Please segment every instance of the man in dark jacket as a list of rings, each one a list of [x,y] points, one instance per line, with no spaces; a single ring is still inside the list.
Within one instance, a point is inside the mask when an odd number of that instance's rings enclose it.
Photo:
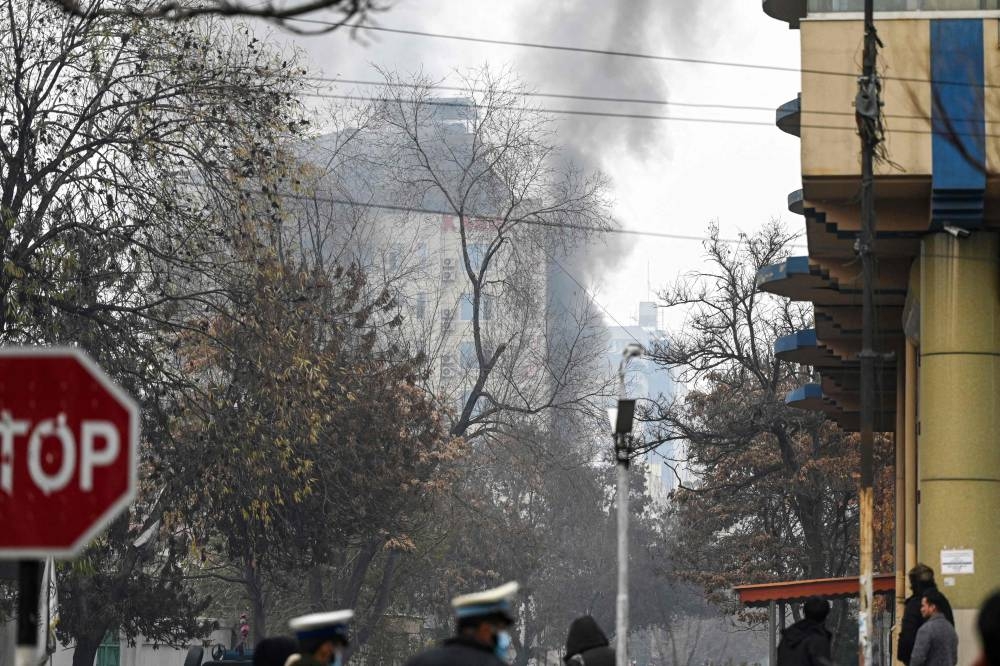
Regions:
[[[937,590],[932,569],[926,565],[919,563],[910,570],[908,576],[913,594],[905,600],[905,605],[897,647],[897,658],[900,662],[909,665],[917,633],[925,620],[921,614],[921,604],[924,593],[930,590]],[[953,613],[949,602],[942,594],[943,603],[939,610],[946,620],[954,626]]]
[[[829,601],[816,597],[810,597],[803,603],[803,613],[805,617],[782,631],[782,638],[777,650],[777,666],[832,666],[830,655],[831,634],[826,628],[824,623],[830,609]]]
[[[566,652],[563,659],[567,666],[615,666],[615,651],[609,647],[609,641],[593,617],[587,615],[576,619],[571,624],[566,643]]]
[[[977,628],[983,651],[973,666],[1000,666],[1000,590],[989,597],[981,608],[977,620]]]
[[[411,658],[405,666],[505,666],[511,641],[508,629],[515,621],[512,599],[519,589],[517,582],[510,582],[500,587],[482,592],[459,596],[452,600],[452,605],[456,620],[456,636],[447,640],[439,647],[425,651]]]

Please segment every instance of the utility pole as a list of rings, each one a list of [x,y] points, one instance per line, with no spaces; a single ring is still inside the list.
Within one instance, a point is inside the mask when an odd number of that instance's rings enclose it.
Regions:
[[[873,21],[873,0],[864,0],[864,39],[863,68],[856,99],[856,119],[862,144],[861,199],[861,228],[856,245],[862,268],[862,349],[860,355],[860,400],[861,404],[860,425],[861,464],[859,498],[860,546],[859,661],[862,666],[872,666],[873,602],[873,496],[874,462],[873,458],[875,358],[874,343],[874,278],[873,255],[875,221],[874,198],[874,164],[875,150],[882,137],[880,86],[876,71],[877,50],[880,45]]]

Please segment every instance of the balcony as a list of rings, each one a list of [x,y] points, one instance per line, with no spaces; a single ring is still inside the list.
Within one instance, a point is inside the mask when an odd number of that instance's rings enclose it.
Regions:
[[[776,124],[779,129],[786,133],[797,137],[801,137],[801,94],[794,99],[787,102],[778,107],[776,111]]]
[[[763,10],[768,16],[781,21],[788,22],[790,29],[798,29],[800,20],[806,16],[806,0],[763,0]]]
[[[804,215],[804,194],[803,189],[798,189],[788,194],[787,201],[787,205],[789,212],[799,215]]]

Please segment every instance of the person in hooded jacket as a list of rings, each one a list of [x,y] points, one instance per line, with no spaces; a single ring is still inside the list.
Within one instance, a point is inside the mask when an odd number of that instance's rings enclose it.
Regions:
[[[830,656],[831,632],[827,630],[824,623],[830,609],[829,602],[818,597],[809,597],[803,604],[804,618],[783,630],[777,653],[777,666],[833,666]]]
[[[921,602],[924,594],[930,590],[937,590],[933,570],[925,564],[919,563],[910,570],[908,576],[913,594],[905,600],[900,632],[897,644],[897,659],[904,664],[909,664],[918,632],[925,620],[921,613]],[[942,596],[943,603],[938,610],[950,624],[954,627],[954,619],[952,609],[946,597]]]
[[[563,659],[567,666],[615,666],[615,652],[609,645],[608,639],[592,616],[586,615],[576,619],[571,623],[566,643],[566,652]]]

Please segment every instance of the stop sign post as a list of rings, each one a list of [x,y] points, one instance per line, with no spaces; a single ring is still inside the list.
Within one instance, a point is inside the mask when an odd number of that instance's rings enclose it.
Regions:
[[[137,482],[139,410],[134,400],[110,380],[82,350],[72,348],[0,348],[0,546],[0,559],[20,559],[18,646],[34,646],[38,614],[31,611],[37,600],[40,572],[38,560],[48,557],[65,558],[74,556],[134,500]],[[19,649],[19,659],[26,655]]]

